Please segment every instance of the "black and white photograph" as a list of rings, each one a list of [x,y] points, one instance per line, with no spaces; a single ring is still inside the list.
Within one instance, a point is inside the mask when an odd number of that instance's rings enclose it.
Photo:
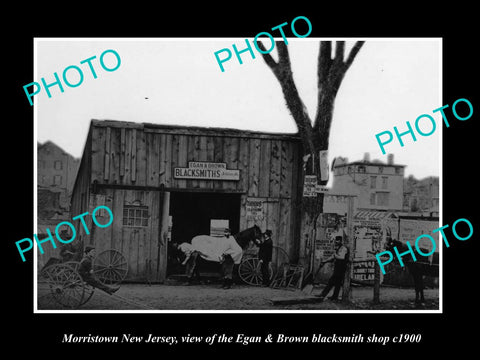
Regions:
[[[92,14],[63,11],[57,23],[54,9],[42,22],[32,6],[17,33],[7,36],[6,47],[16,54],[3,57],[7,64],[5,149],[6,235],[5,309],[15,317],[5,343],[18,349],[28,341],[51,356],[64,358],[83,351],[127,358],[131,353],[183,359],[183,351],[198,356],[221,357],[239,354],[283,354],[286,348],[299,355],[351,354],[375,358],[389,354],[420,356],[441,354],[451,347],[471,348],[476,332],[465,327],[475,316],[475,282],[478,262],[475,155],[478,92],[472,86],[478,76],[471,10],[459,6],[441,16],[406,5],[390,9],[334,4],[266,12],[244,6],[214,9],[209,5],[177,11],[134,4],[128,11],[97,8]]]
[[[195,39],[41,39],[36,42],[37,73],[53,74],[60,64],[67,64],[57,85],[45,75],[34,99],[37,103],[37,233],[42,252],[36,246],[37,310],[246,310],[251,311],[440,310],[439,231],[439,209],[441,145],[432,112],[440,101],[442,39],[359,39],[271,38],[252,40],[236,38],[225,40]],[[428,255],[405,255],[393,260],[395,241],[399,250],[422,234],[433,234],[415,245]],[[308,18],[297,18],[296,23],[312,26]],[[237,55],[222,63],[224,53]],[[368,90],[357,91],[368,83]]]

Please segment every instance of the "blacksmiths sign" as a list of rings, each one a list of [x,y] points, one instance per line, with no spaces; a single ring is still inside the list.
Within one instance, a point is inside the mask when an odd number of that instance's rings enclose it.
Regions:
[[[189,179],[212,180],[232,180],[236,181],[240,179],[239,170],[227,169],[225,163],[199,162],[189,162],[187,168],[182,168],[178,167],[174,168],[174,178],[179,179]]]

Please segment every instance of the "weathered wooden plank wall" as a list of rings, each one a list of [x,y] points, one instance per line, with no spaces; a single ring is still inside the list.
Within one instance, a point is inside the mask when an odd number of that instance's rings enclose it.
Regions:
[[[91,198],[93,209],[99,205],[106,205],[111,209],[114,216],[112,225],[106,228],[92,227],[91,234],[98,254],[104,250],[113,249],[121,251],[127,259],[129,268],[127,280],[136,281],[143,281],[147,279],[163,281],[165,277],[166,251],[162,251],[159,256],[158,241],[162,241],[160,234],[160,212],[163,210],[160,205],[160,192],[154,191],[115,189],[102,188]],[[148,226],[144,227],[134,226],[127,226],[123,224],[123,214],[124,206],[135,204],[148,207],[149,213]],[[96,217],[99,223],[106,224],[109,220],[108,213],[97,212]],[[162,264],[158,273],[155,272],[157,268],[157,261]]]
[[[163,183],[166,187],[182,189],[188,188],[209,189],[242,192],[255,197],[278,198],[290,198],[295,187],[294,165],[298,156],[295,152],[296,141],[273,138],[246,138],[238,136],[208,136],[194,134],[190,135],[173,133],[149,132],[134,128],[123,128],[103,126],[94,126],[92,135],[94,140],[91,145],[92,151],[92,180],[102,184],[117,184],[158,187]],[[190,161],[205,161],[226,163],[228,169],[240,169],[240,181],[187,180],[173,178],[172,173],[174,167],[187,167]]]
[[[156,268],[156,255],[161,226],[159,216],[161,208],[159,191],[153,190],[163,184],[167,189],[232,192],[241,193],[240,228],[247,228],[256,223],[264,230],[268,228],[274,232],[274,244],[285,249],[292,259],[297,256],[298,246],[297,236],[298,222],[296,215],[298,161],[300,144],[294,136],[263,134],[229,130],[224,132],[207,129],[170,128],[130,123],[104,121],[93,121],[91,128],[91,141],[86,144],[91,150],[91,177],[75,190],[85,192],[86,182],[107,185],[134,185],[140,190],[112,189],[107,195],[107,202],[116,216],[110,230],[104,233],[103,242],[127,254],[133,277],[143,277],[147,267]],[[174,179],[173,174],[174,167],[187,167],[190,161],[204,161],[225,163],[228,169],[239,169],[240,181],[229,181],[186,179]],[[149,228],[144,229],[124,227],[122,223],[123,206],[132,200],[132,195],[149,206],[150,216]],[[263,219],[247,219],[246,202],[250,197],[263,201]],[[138,187],[149,187],[144,190]]]

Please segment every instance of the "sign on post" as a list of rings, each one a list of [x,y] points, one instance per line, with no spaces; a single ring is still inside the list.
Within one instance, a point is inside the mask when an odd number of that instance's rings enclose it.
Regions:
[[[315,190],[316,190],[317,183],[317,179],[316,175],[305,175],[303,191],[303,196],[306,197],[315,197],[317,194]]]
[[[323,150],[319,152],[321,181],[328,181],[329,177],[328,155],[328,150]]]

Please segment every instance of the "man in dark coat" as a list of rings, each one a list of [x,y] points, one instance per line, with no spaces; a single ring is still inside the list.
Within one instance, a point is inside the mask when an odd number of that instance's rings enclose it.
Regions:
[[[349,252],[348,248],[343,245],[343,241],[342,236],[336,236],[335,241],[335,252],[330,258],[326,259],[323,263],[334,262],[334,268],[333,273],[328,282],[326,286],[323,290],[319,297],[323,299],[327,296],[331,289],[334,287],[334,291],[330,299],[337,302],[340,289],[342,287],[346,269],[349,258]]]
[[[272,259],[273,243],[271,236],[272,236],[272,230],[266,230],[261,240],[256,244],[259,246],[258,257],[261,263],[262,283],[263,286],[269,286],[270,282],[270,273],[269,269],[270,263]]]
[[[110,295],[117,291],[119,287],[114,288],[106,285],[102,283],[95,278],[93,274],[93,261],[95,257],[95,247],[91,245],[86,245],[84,252],[84,256],[81,261],[78,270],[78,272],[84,281],[88,284],[94,287],[104,291]]]
[[[221,267],[223,279],[222,289],[230,289],[233,283],[233,277],[234,261],[231,255],[225,254],[227,255],[223,255],[221,262]],[[228,239],[231,235],[231,231],[229,228],[225,228],[224,233],[224,237]]]

